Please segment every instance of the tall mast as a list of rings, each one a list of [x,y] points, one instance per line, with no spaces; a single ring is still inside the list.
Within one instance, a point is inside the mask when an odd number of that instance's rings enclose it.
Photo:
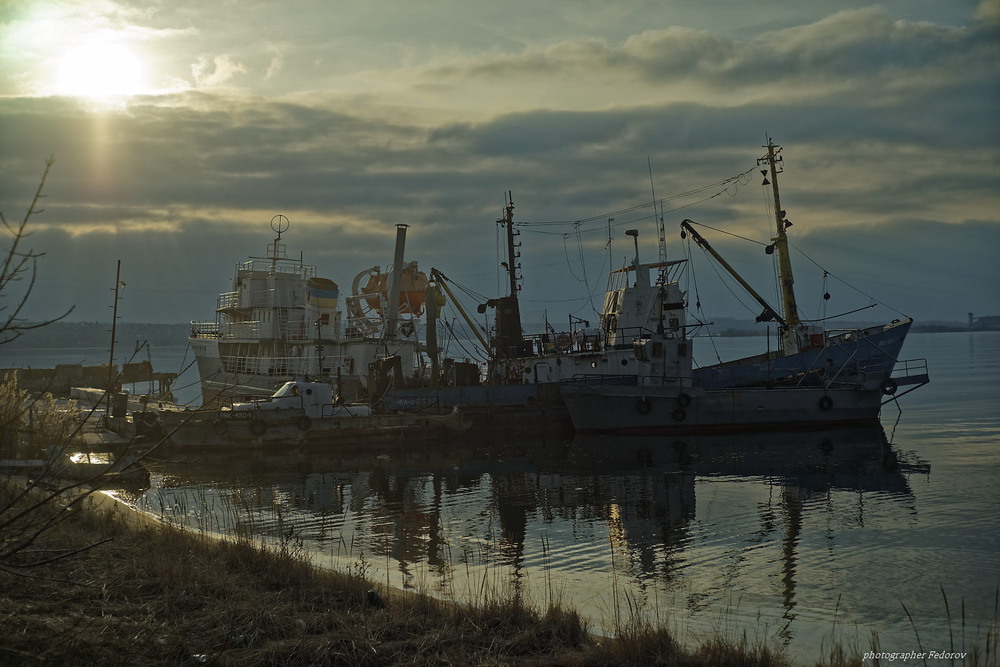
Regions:
[[[106,399],[107,413],[110,417],[112,413],[112,394],[119,390],[115,375],[114,359],[116,339],[116,334],[118,314],[119,292],[122,285],[120,278],[121,260],[119,259],[117,263],[114,291],[114,298],[111,331],[111,340],[109,354],[108,375]]]
[[[665,229],[661,210],[660,214],[657,213],[657,203],[650,160],[647,156],[647,164],[649,172],[653,208],[654,220],[658,235],[658,242],[659,260],[661,264],[666,262],[667,258],[666,239]],[[660,279],[665,278],[665,269],[661,268]]]
[[[530,349],[526,349],[521,326],[518,298],[519,287],[518,282],[520,278],[517,272],[520,268],[518,261],[520,253],[517,249],[521,244],[515,240],[519,233],[513,227],[513,218],[514,206],[511,192],[508,191],[504,217],[496,222],[505,227],[507,244],[507,261],[501,263],[508,273],[509,281],[509,296],[488,301],[487,305],[496,306],[496,353],[498,357],[511,359],[522,357],[530,353]]]
[[[519,278],[517,271],[520,267],[516,260],[521,256],[517,249],[520,244],[515,242],[515,238],[518,234],[513,227],[513,219],[514,205],[512,199],[512,191],[507,194],[507,203],[504,218],[497,222],[505,227],[506,231],[506,236],[508,260],[505,266],[509,279],[509,296],[516,297],[519,290],[517,282]]]
[[[768,170],[773,193],[776,230],[776,235],[772,240],[773,245],[769,248],[778,254],[778,275],[785,326],[783,330],[783,341],[786,353],[797,353],[799,348],[797,327],[800,323],[794,292],[794,282],[786,232],[786,228],[791,224],[785,217],[786,213],[781,207],[777,175],[782,171],[777,164],[783,160],[778,154],[782,150],[768,138],[767,155],[758,160],[758,165],[766,163],[769,169],[761,170],[765,176],[764,185],[768,183],[767,174]]]

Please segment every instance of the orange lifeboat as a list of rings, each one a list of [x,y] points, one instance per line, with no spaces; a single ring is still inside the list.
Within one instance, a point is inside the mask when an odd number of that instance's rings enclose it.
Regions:
[[[426,291],[429,282],[424,272],[418,270],[416,262],[411,262],[404,266],[400,275],[399,312],[403,314],[421,315],[424,309]],[[387,273],[373,273],[360,291],[362,295],[368,295],[365,300],[369,307],[378,312],[382,313],[382,302],[388,304],[389,284],[391,280],[391,271]]]

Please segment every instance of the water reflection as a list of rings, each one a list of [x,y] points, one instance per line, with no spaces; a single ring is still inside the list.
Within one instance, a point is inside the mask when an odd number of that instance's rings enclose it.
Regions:
[[[803,558],[813,560],[835,550],[843,533],[916,512],[908,479],[914,466],[900,462],[879,428],[806,433],[672,439],[585,436],[566,440],[522,439],[514,443],[467,438],[414,447],[404,445],[327,454],[300,451],[247,453],[232,457],[206,456],[154,464],[151,488],[136,500],[140,508],[202,530],[227,533],[245,531],[274,541],[292,540],[318,556],[317,561],[341,567],[362,561],[389,584],[462,597],[475,597],[486,579],[528,589],[543,600],[557,589],[571,592],[575,607],[607,606],[612,583],[629,582],[641,593],[681,591],[684,606],[695,612],[710,608],[735,589],[768,600],[780,618],[782,638],[791,639]],[[813,517],[820,517],[826,528],[803,545],[803,527]]]

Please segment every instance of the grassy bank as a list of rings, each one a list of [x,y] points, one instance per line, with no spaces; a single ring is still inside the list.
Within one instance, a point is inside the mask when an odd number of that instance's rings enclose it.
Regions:
[[[266,549],[244,537],[225,541],[152,521],[100,495],[65,495],[37,507],[41,489],[23,495],[24,482],[0,478],[0,664],[90,664],[355,665],[707,665],[782,666],[794,664],[783,652],[742,636],[711,639],[697,646],[682,646],[668,631],[637,616],[620,621],[615,637],[595,637],[577,612],[555,604],[540,609],[518,595],[489,592],[473,605],[458,604],[415,593],[382,590],[364,575],[363,562],[348,572],[333,572],[312,566],[291,540]],[[805,664],[824,666],[891,664],[877,659],[863,663],[860,649],[836,645]],[[991,632],[985,652],[973,651],[965,665],[996,664],[995,633]],[[12,521],[22,507],[35,507],[25,520]],[[10,530],[26,522],[46,529]]]
[[[569,665],[640,664],[710,665],[787,665],[780,653],[742,642],[713,641],[685,650],[664,630],[636,623],[623,629],[620,637],[594,639],[576,612],[556,606],[538,610],[517,596],[495,596],[466,607],[415,594],[374,592],[375,586],[358,573],[336,573],[315,568],[291,549],[265,550],[245,540],[221,541],[144,521],[110,502],[98,505],[89,499],[71,510],[43,509],[60,520],[34,544],[0,569],[0,661],[5,663],[140,664],[485,664]],[[83,548],[72,556],[44,563],[56,555]]]

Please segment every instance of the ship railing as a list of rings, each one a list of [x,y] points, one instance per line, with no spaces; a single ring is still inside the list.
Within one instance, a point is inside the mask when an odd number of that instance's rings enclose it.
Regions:
[[[218,337],[225,339],[233,339],[242,338],[257,339],[261,337],[261,322],[256,321],[227,322],[220,324]]]
[[[244,262],[239,265],[239,270],[267,273],[271,273],[273,265],[273,273],[291,274],[302,279],[307,279],[316,275],[316,266],[303,264],[298,260],[287,258],[278,258],[274,260],[262,258],[254,258]]]
[[[234,309],[239,308],[239,292],[228,292],[220,294],[217,301],[217,310]]]
[[[914,389],[929,382],[929,372],[926,358],[917,358],[897,362],[890,379],[896,386],[917,385],[912,388]]]
[[[615,342],[613,346],[616,349],[628,349],[635,343],[650,339],[655,335],[655,332],[644,326],[638,326],[634,327],[621,327],[615,330]],[[664,338],[671,339],[685,336],[683,329],[674,330],[672,329],[666,329],[662,334]]]
[[[290,378],[294,376],[326,376],[333,377],[337,375],[348,376],[356,372],[353,359],[350,355],[324,355],[322,369],[318,369],[318,360],[314,358],[296,356],[259,358],[242,356],[223,355],[221,360],[224,368],[229,373],[278,378]]]
[[[220,338],[220,330],[218,322],[191,322],[190,338]]]
[[[557,332],[555,333],[534,334],[524,335],[524,340],[531,345],[532,352],[540,356],[557,353],[564,353],[578,351],[573,339],[572,333],[566,332]]]
[[[217,310],[234,310],[242,308],[266,308],[271,307],[275,304],[274,289],[252,292],[248,305],[241,303],[240,292],[236,291],[223,293],[218,296],[217,303]]]
[[[917,359],[904,360],[898,361],[893,371],[893,378],[900,384],[913,384],[929,377],[928,366],[926,358],[915,358]],[[911,381],[906,380],[911,379]]]
[[[561,332],[526,335],[524,339],[531,344],[533,353],[542,356],[551,354],[596,351],[611,347],[618,349],[628,349],[636,342],[646,340],[656,335],[654,331],[642,326],[617,328],[614,332],[615,343],[612,347],[608,342],[609,336],[602,328],[585,328],[570,332]],[[685,330],[681,328],[675,330],[667,329],[663,334],[667,339],[686,336]]]
[[[279,329],[281,339],[286,340],[304,340],[311,337],[315,330],[315,326],[311,326],[307,323],[303,321],[290,321],[282,323]]]
[[[276,377],[307,375],[309,371],[307,361],[299,357],[265,358],[222,356],[223,367],[228,373],[246,375]]]

